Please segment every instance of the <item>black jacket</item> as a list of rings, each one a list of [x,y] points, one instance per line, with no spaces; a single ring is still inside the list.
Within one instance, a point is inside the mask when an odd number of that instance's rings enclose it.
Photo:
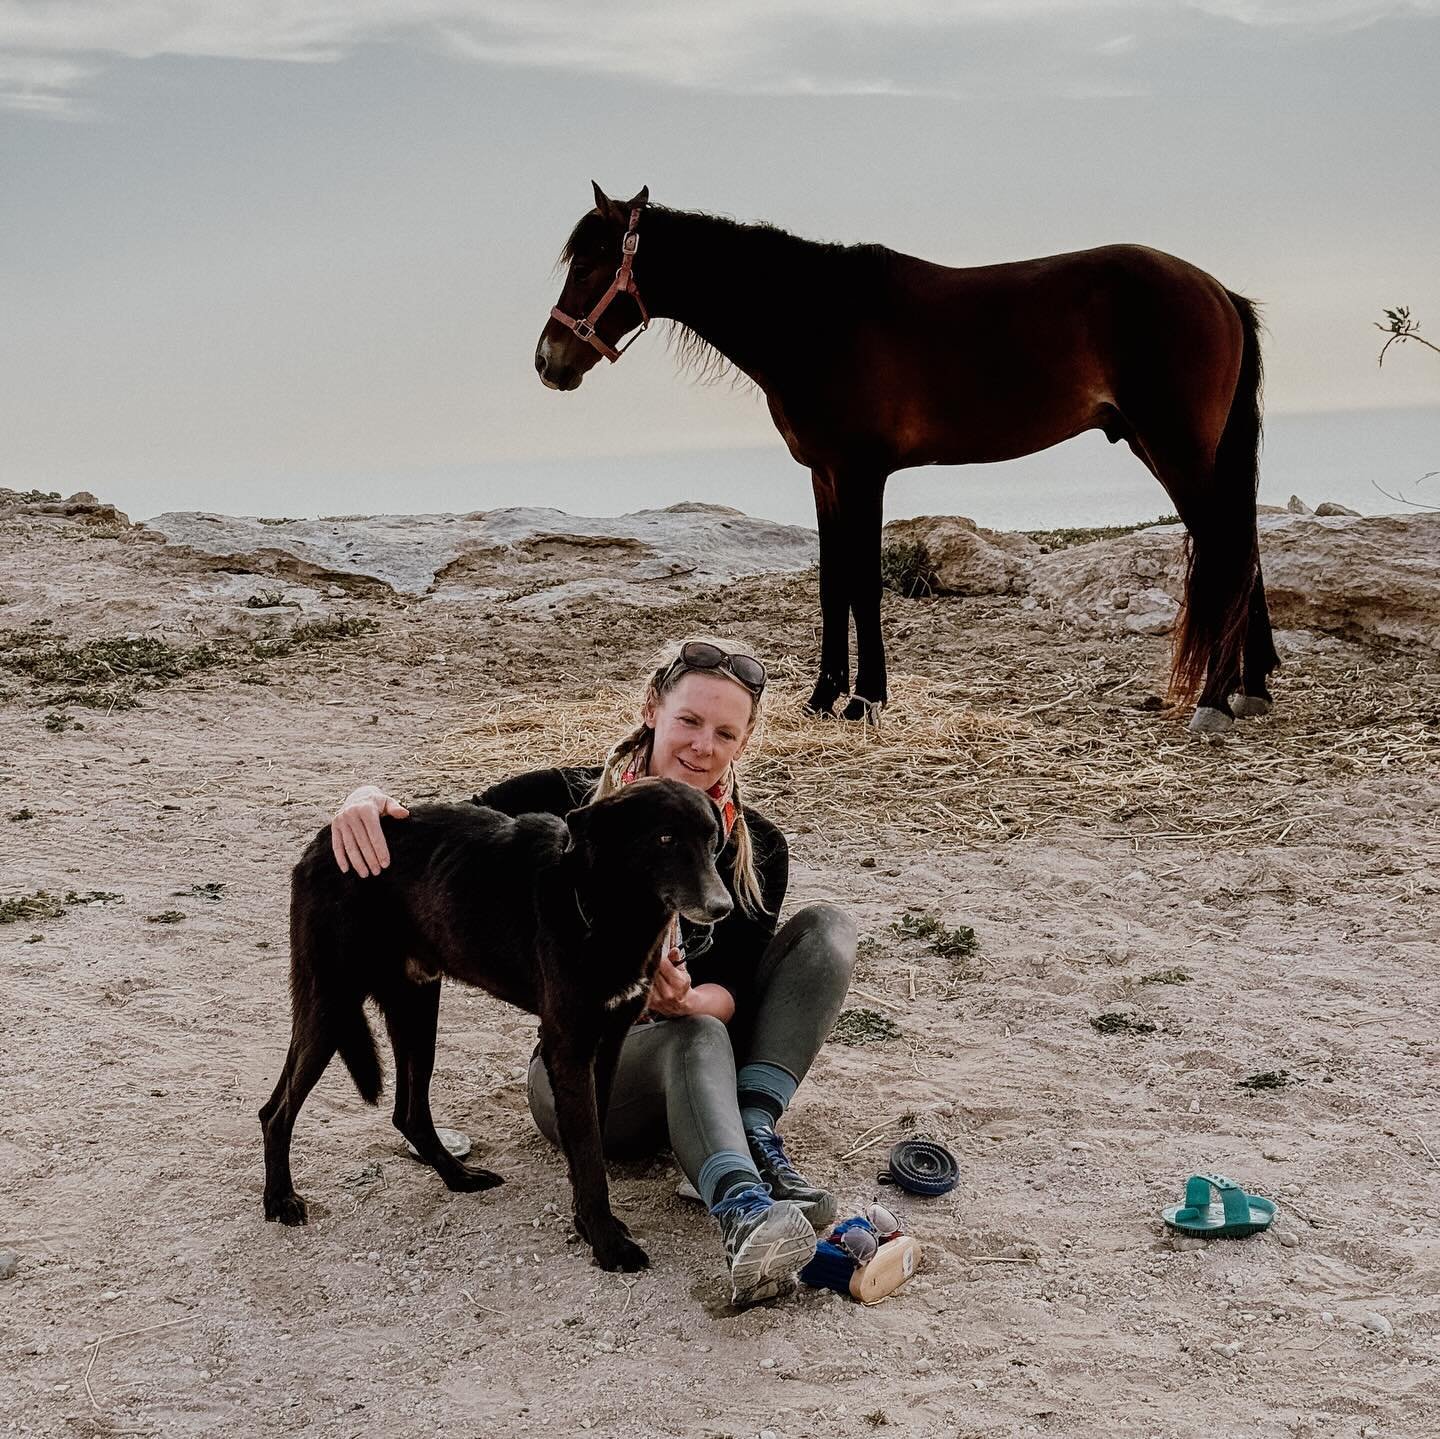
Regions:
[[[755,867],[764,901],[764,912],[751,913],[740,902],[734,886],[735,842],[728,841],[717,862],[717,870],[737,904],[731,914],[714,926],[700,926],[681,919],[682,939],[692,984],[717,983],[729,991],[735,1000],[738,1022],[748,1019],[758,964],[774,932],[788,885],[789,855],[785,837],[769,818],[747,807],[743,814],[752,839]],[[563,818],[568,811],[588,803],[600,774],[599,767],[532,770],[499,782],[474,797],[474,801],[513,816],[525,813],[548,813]]]

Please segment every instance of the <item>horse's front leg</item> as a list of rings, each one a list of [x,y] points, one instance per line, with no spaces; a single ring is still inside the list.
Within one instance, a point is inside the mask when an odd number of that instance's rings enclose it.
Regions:
[[[855,621],[857,665],[854,691],[842,718],[876,724],[888,698],[885,650],[881,621],[881,545],[885,476],[849,480],[844,492],[845,533],[850,547],[844,565],[850,576],[850,605]]]
[[[844,521],[834,475],[816,468],[812,473],[819,536],[820,568],[819,585],[822,623],[820,669],[814,689],[805,707],[807,713],[829,716],[837,699],[849,692],[849,582]]]

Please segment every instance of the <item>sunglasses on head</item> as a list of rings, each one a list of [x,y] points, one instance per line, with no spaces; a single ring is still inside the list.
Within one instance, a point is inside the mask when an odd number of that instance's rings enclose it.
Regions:
[[[762,694],[767,680],[767,670],[759,660],[750,655],[729,653],[717,645],[702,641],[690,641],[682,646],[678,656],[667,672],[666,679],[682,671],[719,671],[733,678],[757,698]]]

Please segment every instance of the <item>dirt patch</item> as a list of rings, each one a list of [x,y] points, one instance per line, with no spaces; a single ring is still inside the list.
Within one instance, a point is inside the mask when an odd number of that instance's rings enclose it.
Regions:
[[[1429,1436],[1440,1374],[1440,1148],[1435,1107],[1439,840],[1434,657],[1284,632],[1275,714],[1208,746],[1150,701],[1166,670],[1163,638],[1083,633],[1010,600],[885,600],[896,691],[878,734],[799,717],[814,657],[815,578],[741,579],[656,610],[595,600],[560,616],[494,603],[339,595],[335,614],[373,627],[264,661],[194,667],[129,709],[86,711],[84,730],[38,724],[45,697],[24,673],[0,673],[0,899],[109,895],[0,927],[5,996],[0,1043],[0,1245],[16,1266],[1,1282],[0,1369],[11,1380],[0,1419],[31,1435],[633,1435],[724,1436],[1215,1434]],[[789,908],[824,899],[853,913],[865,938],[848,1008],[883,1042],[828,1045],[782,1126],[797,1162],[855,1207],[875,1197],[888,1146],[910,1134],[940,1138],[959,1156],[962,1183],[949,1196],[901,1203],[926,1255],[917,1278],[873,1310],[821,1291],[740,1315],[728,1312],[715,1232],[663,1157],[612,1168],[616,1203],[654,1260],[638,1277],[600,1274],[572,1240],[563,1162],[532,1129],[523,1094],[534,1021],[478,994],[445,992],[434,1106],[508,1182],[490,1196],[453,1195],[405,1155],[385,1109],[366,1110],[336,1065],[308,1104],[295,1139],[297,1179],[317,1218],[300,1232],[263,1223],[258,1108],[276,1079],[288,1037],[286,906],[289,867],[350,787],[370,779],[406,798],[466,796],[513,768],[596,757],[627,719],[640,659],[665,637],[724,624],[760,647],[777,678],[748,789],[788,829],[794,858]],[[214,609],[264,587],[254,574],[220,597],[209,565],[160,567],[133,533],[73,543],[82,518],[19,509],[5,517],[4,623],[23,634],[48,617],[71,653],[134,632],[185,650],[215,641]],[[1191,1173],[1220,1171],[1279,1202],[1280,1219],[1256,1239],[1176,1249],[1158,1217]],[[1092,1016],[1143,1018],[1154,1029],[1097,1033]],[[974,953],[938,953],[931,940],[970,930]],[[1241,1082],[1283,1072],[1302,1081],[1274,1090]]]

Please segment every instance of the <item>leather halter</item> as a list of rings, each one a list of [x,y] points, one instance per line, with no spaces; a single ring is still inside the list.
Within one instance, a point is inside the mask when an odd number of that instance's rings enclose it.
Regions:
[[[636,207],[631,211],[627,228],[622,241],[622,260],[609,287],[590,313],[583,319],[572,318],[557,306],[552,307],[551,316],[569,329],[580,339],[589,343],[613,363],[649,327],[650,315],[640,295],[632,273],[632,269],[639,239],[637,227],[642,208]],[[639,330],[617,349],[599,336],[595,328],[597,322],[619,293],[630,294],[640,310],[642,322]]]

